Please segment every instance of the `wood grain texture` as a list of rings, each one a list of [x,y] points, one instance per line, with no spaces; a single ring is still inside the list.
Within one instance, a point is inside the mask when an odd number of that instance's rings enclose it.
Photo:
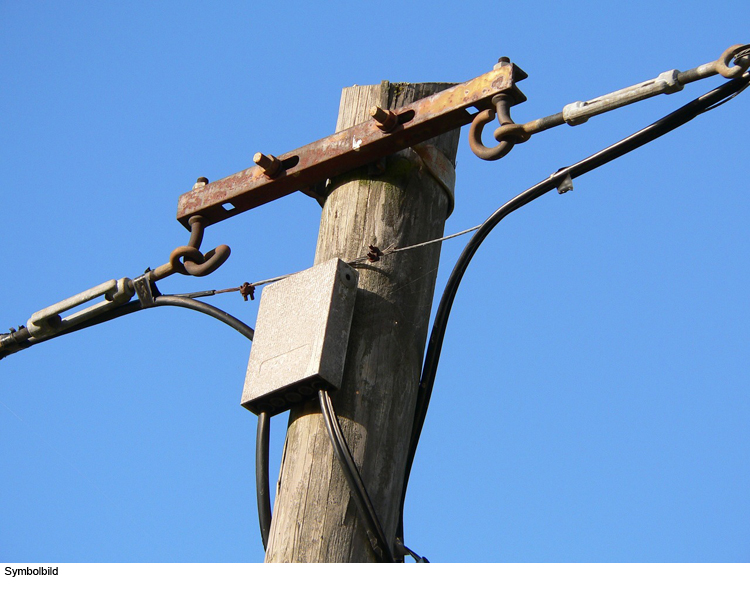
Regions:
[[[342,388],[331,395],[345,438],[354,456],[389,543],[394,541],[407,452],[441,247],[437,244],[388,256],[379,262],[358,267],[360,278]],[[331,446],[316,400],[291,411],[279,480],[266,562],[373,562],[377,560],[359,521],[357,508]],[[412,149],[408,149],[387,158],[385,172],[375,177],[365,168],[336,179],[322,213],[315,263],[322,263],[336,256],[349,261],[365,254],[370,243],[381,248],[407,246],[442,236],[449,201],[444,190],[428,172]],[[370,107],[397,108],[451,86],[447,84],[383,84],[343,89],[337,131],[367,120]],[[429,141],[455,163],[459,129]]]

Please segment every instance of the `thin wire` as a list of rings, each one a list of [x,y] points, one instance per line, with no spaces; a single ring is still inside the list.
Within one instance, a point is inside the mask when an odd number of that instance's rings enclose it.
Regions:
[[[342,433],[328,392],[324,390],[319,390],[319,401],[323,418],[333,449],[348,483],[361,517],[370,542],[375,553],[378,558],[387,562],[395,562],[390,546],[387,542],[374,508],[358,469]]]
[[[405,247],[396,248],[387,253],[382,253],[385,255],[409,250],[426,246],[444,241],[478,230],[481,226],[481,224],[447,236]]]
[[[563,181],[579,177],[636,149],[670,132],[708,110],[728,97],[734,97],[750,84],[750,75],[746,73],[742,77],[732,80],[692,101],[647,127],[573,165],[562,168],[546,179],[513,198],[498,209],[486,220],[468,242],[455,265],[446,285],[437,310],[427,349],[418,391],[412,434],[408,451],[404,483],[399,513],[400,519],[397,535],[403,541],[403,514],[406,492],[410,473],[434,384],[443,341],[452,305],[463,275],[477,250],[487,236],[506,216],[541,196],[560,186]]]
[[[423,247],[449,240],[478,230],[481,226],[480,224],[453,234],[424,242],[402,247],[395,248],[391,246],[382,251],[379,256],[383,257],[409,250]],[[183,297],[196,298],[213,296],[218,294],[235,292],[240,291],[240,287],[217,290],[210,290],[179,295]],[[247,284],[246,287],[255,287],[272,283],[288,278],[300,272],[294,272],[288,274],[268,279]],[[369,257],[365,255],[354,259],[348,262],[349,265],[355,265],[369,260]]]

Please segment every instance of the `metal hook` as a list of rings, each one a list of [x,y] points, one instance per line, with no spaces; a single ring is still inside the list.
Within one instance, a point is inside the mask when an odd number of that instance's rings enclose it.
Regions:
[[[511,96],[501,93],[492,99],[495,111],[489,109],[481,112],[476,115],[470,127],[469,134],[469,143],[473,153],[483,160],[493,161],[501,158],[508,154],[515,144],[527,141],[531,134],[525,131],[523,126],[514,123],[510,115],[510,108],[515,102]],[[481,136],[484,128],[495,116],[496,115],[500,126],[494,133],[495,139],[499,141],[498,145],[492,148],[483,145]]]
[[[737,78],[746,72],[750,66],[750,60],[747,54],[750,45],[747,44],[734,45],[725,50],[716,62],[716,71],[725,78]],[[731,67],[728,65],[733,61],[735,65]]]
[[[151,277],[154,282],[176,273],[200,277],[210,274],[217,269],[227,260],[231,253],[229,246],[221,245],[203,254],[199,250],[202,242],[206,219],[200,215],[196,215],[189,218],[188,222],[191,229],[191,234],[187,246],[182,246],[175,249],[170,253],[169,262],[151,271]]]
[[[228,258],[231,253],[229,246],[225,245],[221,245],[203,255],[204,260],[200,263],[194,262],[190,260],[185,260],[183,264],[185,269],[189,275],[199,277],[207,275],[213,272],[221,266]]]
[[[202,243],[206,219],[202,216],[196,215],[190,217],[188,221],[191,231],[190,238],[188,242],[188,246],[199,249]]]
[[[181,256],[185,259],[181,266],[182,266],[186,274],[193,276],[201,277],[210,274],[221,266],[227,259],[231,253],[229,246],[225,245],[221,245],[209,251],[204,255],[200,253],[199,249],[202,242],[206,219],[200,215],[196,215],[189,218],[188,223],[191,228],[191,234],[188,244],[189,251],[183,252]],[[178,257],[170,256],[170,260],[175,260],[179,263],[179,254]],[[180,250],[178,247],[172,254]]]

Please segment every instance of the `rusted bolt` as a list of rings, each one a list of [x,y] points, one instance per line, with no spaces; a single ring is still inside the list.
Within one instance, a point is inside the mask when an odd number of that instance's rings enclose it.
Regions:
[[[384,110],[378,106],[373,106],[370,110],[370,116],[378,122],[378,127],[385,132],[389,132],[395,128],[398,122],[398,118],[396,114],[389,110]]]
[[[266,155],[258,151],[253,158],[254,163],[264,170],[264,174],[269,178],[273,178],[281,172],[282,168],[282,163],[279,159],[272,155]]]
[[[201,188],[205,186],[209,183],[209,180],[205,177],[199,177],[196,181],[196,182],[193,186],[193,190]]]
[[[370,110],[370,116],[380,123],[384,123],[386,121],[388,114],[381,107],[377,106],[373,106]]]
[[[506,56],[505,56],[498,58],[498,63],[493,67],[493,71],[504,67],[509,65],[510,63],[510,58]]]

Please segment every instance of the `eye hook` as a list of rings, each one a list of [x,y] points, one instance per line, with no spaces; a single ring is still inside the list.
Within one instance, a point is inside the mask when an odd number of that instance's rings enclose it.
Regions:
[[[502,93],[495,96],[492,100],[495,110],[488,109],[477,114],[472,122],[469,132],[469,143],[473,153],[483,160],[493,161],[501,158],[508,154],[515,144],[527,141],[531,134],[525,131],[523,126],[514,123],[510,115],[510,109],[514,102],[513,98],[506,94]],[[482,132],[484,128],[496,115],[500,126],[494,133],[495,139],[499,141],[498,145],[491,148],[484,145],[482,141]]]

